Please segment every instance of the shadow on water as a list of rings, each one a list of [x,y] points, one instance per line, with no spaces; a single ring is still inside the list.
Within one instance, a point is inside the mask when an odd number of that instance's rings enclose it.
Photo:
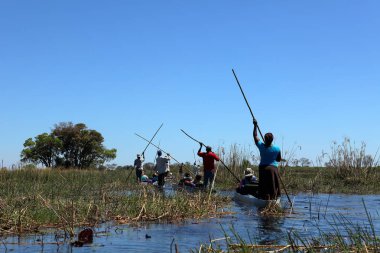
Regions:
[[[347,195],[335,194],[331,195],[325,194],[314,195],[310,194],[300,194],[295,197],[295,205],[292,213],[279,217],[265,217],[255,208],[233,201],[228,208],[234,214],[202,220],[193,220],[180,224],[160,224],[154,223],[130,225],[119,225],[112,223],[107,223],[95,228],[94,243],[78,248],[74,248],[70,245],[70,241],[62,235],[47,231],[46,234],[20,237],[2,237],[0,244],[0,250],[7,252],[106,252],[166,252],[175,251],[173,245],[176,243],[180,252],[189,252],[189,250],[198,248],[200,244],[209,242],[211,238],[225,238],[224,231],[232,227],[245,241],[260,244],[282,244],[286,243],[288,232],[296,230],[298,234],[307,237],[318,236],[321,230],[328,232],[332,232],[331,222],[337,214],[341,214],[355,224],[368,225],[368,221],[363,202],[363,198],[367,208],[372,217],[376,233],[380,235],[380,217],[377,209],[380,202],[380,195]],[[169,189],[164,189],[165,194],[169,196],[174,193]],[[227,195],[232,196],[231,192],[223,192]]]

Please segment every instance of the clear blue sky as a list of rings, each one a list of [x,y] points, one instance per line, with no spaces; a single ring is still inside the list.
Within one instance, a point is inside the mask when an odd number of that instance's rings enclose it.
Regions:
[[[56,123],[68,121],[83,123],[103,134],[106,148],[115,148],[119,151],[114,162],[120,165],[131,164],[136,154],[142,151],[146,143],[135,136],[135,132],[150,138],[161,123],[165,123],[155,141],[180,161],[193,161],[193,152],[199,146],[180,132],[181,127],[207,144],[228,146],[233,143],[252,147],[252,120],[230,69],[235,69],[255,115],[263,132],[274,132],[276,144],[288,149],[295,145],[303,147],[296,155],[314,160],[323,150],[327,151],[334,140],[341,142],[345,136],[358,144],[366,141],[368,153],[374,154],[380,145],[380,101],[380,0],[261,1],[257,0],[233,1],[218,0],[212,1],[164,1],[122,0],[114,1],[80,0],[56,1],[4,0],[0,2],[0,157],[6,166],[17,163],[25,140],[44,132],[49,132]],[[147,161],[153,161],[155,149],[147,149]]]

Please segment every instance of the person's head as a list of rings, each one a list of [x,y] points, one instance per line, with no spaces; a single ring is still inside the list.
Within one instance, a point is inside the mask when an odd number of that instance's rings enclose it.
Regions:
[[[137,154],[137,157],[138,159],[142,157],[141,156],[140,154]]]
[[[190,173],[189,174],[188,172],[184,174],[184,178],[190,178],[190,176],[191,178]]]
[[[244,172],[246,178],[247,177],[252,177],[254,174],[252,169],[250,168],[246,168]]]
[[[158,156],[161,156],[162,155],[162,151],[160,150],[158,150],[157,153]]]
[[[210,146],[206,146],[206,152],[211,152],[212,148]]]
[[[273,134],[271,133],[267,133],[264,135],[264,139],[265,145],[269,147],[272,143],[274,138]]]

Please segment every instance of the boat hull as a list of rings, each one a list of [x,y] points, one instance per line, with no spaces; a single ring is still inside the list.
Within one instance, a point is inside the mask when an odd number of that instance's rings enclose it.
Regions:
[[[270,204],[276,205],[280,206],[281,204],[280,198],[278,198],[275,200],[265,200],[257,198],[254,196],[249,194],[245,195],[243,195],[237,192],[235,192],[234,199],[238,201],[243,202],[250,205],[260,208],[262,208],[267,206]]]

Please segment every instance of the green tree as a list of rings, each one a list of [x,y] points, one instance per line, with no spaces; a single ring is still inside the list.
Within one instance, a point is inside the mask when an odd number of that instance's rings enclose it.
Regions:
[[[50,135],[45,133],[36,137],[34,142],[32,137],[25,141],[24,145],[25,149],[21,153],[22,161],[28,161],[36,163],[42,163],[48,167],[58,166],[82,168],[87,168],[93,166],[98,166],[115,158],[117,150],[115,149],[106,149],[103,144],[104,139],[100,133],[94,130],[88,129],[84,123],[74,124],[70,122],[61,122],[63,123],[56,124]],[[38,141],[45,144],[45,146],[41,145],[40,146]],[[45,147],[45,149],[40,148]]]
[[[36,164],[41,163],[47,167],[53,167],[55,161],[58,156],[61,145],[61,141],[53,135],[48,133],[44,133],[35,137],[35,141],[31,138],[27,139],[24,143],[24,148],[21,153],[21,162],[31,162]]]

